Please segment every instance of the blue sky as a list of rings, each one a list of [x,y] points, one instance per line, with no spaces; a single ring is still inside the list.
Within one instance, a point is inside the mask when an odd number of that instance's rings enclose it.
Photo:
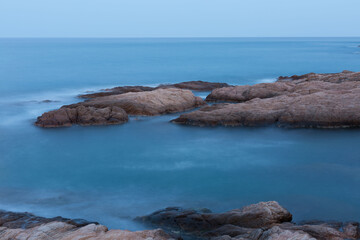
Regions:
[[[0,0],[0,37],[308,37],[312,36],[323,37],[360,36],[360,0]]]

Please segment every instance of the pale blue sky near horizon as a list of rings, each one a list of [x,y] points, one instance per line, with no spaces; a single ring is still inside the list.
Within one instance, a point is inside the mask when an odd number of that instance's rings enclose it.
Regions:
[[[360,0],[304,0],[300,1],[282,0],[52,0],[0,0],[0,37],[360,37],[360,31]]]

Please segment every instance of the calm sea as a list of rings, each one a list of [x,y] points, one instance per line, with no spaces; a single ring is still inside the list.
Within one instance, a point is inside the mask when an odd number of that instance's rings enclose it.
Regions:
[[[360,38],[227,38],[201,39],[0,39],[0,209],[16,211],[29,211],[42,216],[60,216],[95,220],[112,228],[141,229],[145,227],[131,221],[133,217],[146,214],[166,206],[206,207],[216,211],[224,211],[260,201],[276,200],[294,214],[296,221],[310,219],[332,220],[360,220],[360,130],[279,129],[274,127],[258,128],[201,128],[181,126],[168,123],[179,114],[156,117],[133,118],[125,125],[102,127],[76,127],[57,129],[43,129],[32,126],[35,119],[41,113],[78,100],[75,95],[91,90],[122,85],[152,85],[194,80],[215,81],[237,84],[253,84],[273,81],[280,75],[304,74],[310,72],[338,72],[344,70],[360,71]],[[41,100],[52,100],[57,102],[45,103]]]

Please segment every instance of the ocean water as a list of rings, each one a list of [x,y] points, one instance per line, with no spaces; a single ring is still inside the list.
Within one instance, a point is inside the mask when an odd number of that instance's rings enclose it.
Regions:
[[[293,214],[295,221],[314,219],[327,220],[360,221],[360,130],[354,129],[348,130],[282,129],[274,127],[256,128],[201,128],[175,125],[169,122],[180,114],[151,117],[132,117],[129,123],[117,126],[75,127],[56,129],[42,129],[32,125],[37,116],[46,111],[80,100],[76,96],[87,91],[122,85],[152,85],[197,80],[227,82],[234,84],[252,84],[274,81],[280,75],[304,74],[310,72],[338,72],[344,70],[360,71],[359,38],[216,38],[212,39],[0,39],[0,209],[15,211],[28,211],[43,216],[60,216],[97,221],[111,228],[136,230],[145,229],[144,225],[131,221],[134,217],[147,214],[164,207],[177,206],[196,208],[208,207],[217,213],[261,201],[276,200]],[[208,93],[195,93],[204,97]],[[48,104],[42,100],[54,100]]]

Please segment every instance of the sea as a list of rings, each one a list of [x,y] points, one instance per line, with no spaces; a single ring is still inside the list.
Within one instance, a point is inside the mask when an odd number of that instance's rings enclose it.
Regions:
[[[129,123],[112,126],[74,126],[65,128],[45,129],[33,126],[38,115],[66,104],[83,101],[76,96],[83,93],[124,85],[154,85],[198,80],[243,85],[277,81],[277,77],[311,72],[324,73],[340,72],[344,70],[360,71],[360,38],[134,38],[84,39],[1,38],[0,43],[0,209],[11,211],[25,211],[47,217],[63,216],[69,218],[81,218],[101,223],[112,229],[142,230],[149,227],[132,220],[137,216],[145,215],[162,208],[173,206],[188,208],[208,208],[215,212],[222,212],[257,202],[275,200],[291,212],[295,221],[318,220],[360,221],[360,129],[291,129],[272,127],[196,127],[177,125],[169,122],[181,113],[150,117],[131,117]],[[197,96],[206,97],[208,92],[195,92]]]

